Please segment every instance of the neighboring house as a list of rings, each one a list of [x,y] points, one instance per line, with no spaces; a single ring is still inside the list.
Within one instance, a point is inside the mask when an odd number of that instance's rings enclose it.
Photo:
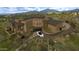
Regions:
[[[51,32],[55,33],[61,31],[62,29],[62,25],[63,21],[61,21],[50,19],[52,20],[48,20],[48,28],[52,29],[51,30]]]
[[[70,28],[70,24],[69,24],[64,21],[51,19],[52,20],[48,20],[48,28],[52,30],[50,31],[54,33],[61,31],[66,30]]]

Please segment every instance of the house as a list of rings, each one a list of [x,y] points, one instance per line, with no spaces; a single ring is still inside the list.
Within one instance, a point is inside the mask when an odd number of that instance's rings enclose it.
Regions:
[[[50,31],[53,33],[55,33],[63,30],[63,21],[62,21],[51,19],[52,20],[48,20],[48,28],[52,30]]]
[[[66,26],[63,26],[64,22],[65,21],[61,21],[49,18],[50,17],[31,17],[33,18],[23,19],[17,19],[13,20],[9,23],[11,23],[11,27],[10,25],[12,31],[16,33],[21,33],[22,34],[26,33],[26,34],[31,32],[40,31],[45,31],[47,28],[50,29],[51,34],[52,33],[56,33],[65,29],[62,29]]]

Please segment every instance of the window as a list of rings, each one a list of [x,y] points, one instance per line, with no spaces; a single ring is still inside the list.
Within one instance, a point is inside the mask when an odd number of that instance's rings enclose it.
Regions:
[[[59,30],[62,31],[62,28],[60,26]]]

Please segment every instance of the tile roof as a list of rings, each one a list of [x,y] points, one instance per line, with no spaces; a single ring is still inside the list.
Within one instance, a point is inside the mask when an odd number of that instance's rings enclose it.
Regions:
[[[62,24],[64,22],[59,20],[50,19],[49,21],[48,19],[48,24],[55,25]]]

